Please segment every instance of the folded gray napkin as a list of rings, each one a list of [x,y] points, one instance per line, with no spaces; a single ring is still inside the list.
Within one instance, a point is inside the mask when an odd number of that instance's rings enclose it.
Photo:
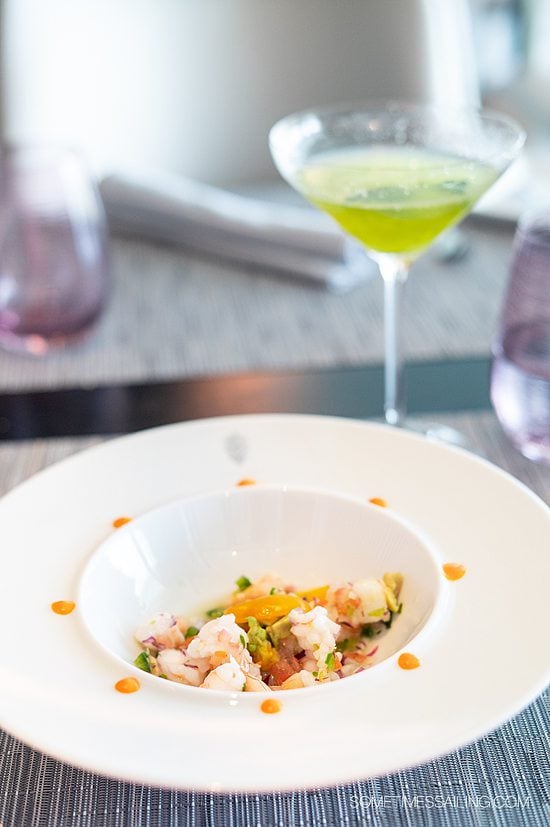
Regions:
[[[378,270],[361,246],[343,233],[323,214],[307,208],[268,201],[231,192],[174,174],[164,173],[120,173],[106,176],[100,183],[100,190],[111,229],[120,230],[156,240],[183,244],[201,252],[250,264],[273,271],[308,279],[339,293],[346,292],[368,280]]]

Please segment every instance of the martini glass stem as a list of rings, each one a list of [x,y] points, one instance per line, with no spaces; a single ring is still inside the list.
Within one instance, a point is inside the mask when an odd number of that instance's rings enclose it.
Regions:
[[[390,425],[399,427],[404,424],[406,409],[405,396],[404,363],[401,332],[402,310],[405,298],[405,291],[409,268],[408,263],[401,258],[387,255],[378,257],[378,262],[384,285],[384,380],[385,384],[384,397],[384,413],[386,422]]]

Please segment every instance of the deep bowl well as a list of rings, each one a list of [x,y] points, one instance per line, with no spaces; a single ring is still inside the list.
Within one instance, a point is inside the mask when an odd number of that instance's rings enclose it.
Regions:
[[[109,536],[89,558],[82,573],[78,601],[83,622],[99,646],[130,667],[139,649],[132,635],[139,624],[158,611],[192,615],[227,601],[237,579],[243,574],[253,580],[272,569],[298,590],[367,577],[379,578],[387,571],[403,573],[405,582],[400,597],[404,609],[382,639],[372,665],[382,662],[409,644],[419,633],[426,634],[437,622],[437,617],[444,604],[445,586],[437,553],[411,525],[385,508],[351,496],[305,489],[252,485],[175,501],[136,518]]]

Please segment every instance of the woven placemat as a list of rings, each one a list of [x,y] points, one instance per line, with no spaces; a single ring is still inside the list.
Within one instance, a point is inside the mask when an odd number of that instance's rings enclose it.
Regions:
[[[383,354],[383,279],[376,277],[347,295],[337,296],[296,279],[217,259],[198,256],[180,248],[117,237],[112,240],[113,287],[108,305],[92,336],[84,342],[38,359],[0,351],[0,391],[17,390],[173,379],[238,371],[325,367],[380,362]],[[401,323],[407,360],[488,355],[507,277],[512,240],[512,231],[475,225],[464,231],[471,245],[469,255],[459,261],[444,264],[429,252],[416,263],[407,290],[407,304]]]

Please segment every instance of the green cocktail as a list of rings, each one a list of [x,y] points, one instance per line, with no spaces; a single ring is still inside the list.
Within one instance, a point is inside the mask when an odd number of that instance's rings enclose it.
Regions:
[[[273,158],[282,176],[309,200],[334,218],[344,230],[360,241],[378,264],[384,281],[385,391],[385,419],[391,425],[404,425],[403,357],[400,342],[400,308],[410,265],[442,232],[465,216],[520,152],[525,136],[523,130],[506,117],[472,109],[459,111],[437,107],[390,102],[312,110],[290,115],[275,124],[270,133],[270,146]]]
[[[330,215],[348,232],[372,251],[404,255],[411,259],[416,257],[444,230],[461,219],[498,176],[498,171],[489,165],[463,159],[448,157],[420,149],[400,149],[390,147],[367,149],[345,149],[328,152],[305,164],[296,176],[294,183],[303,195]]]

